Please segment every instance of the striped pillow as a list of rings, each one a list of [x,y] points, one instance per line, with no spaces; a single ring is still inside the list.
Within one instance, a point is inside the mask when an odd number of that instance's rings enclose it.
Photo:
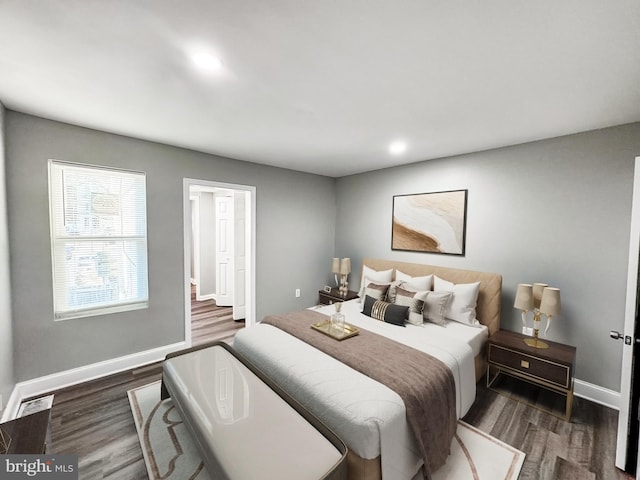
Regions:
[[[404,289],[396,286],[395,304],[408,307],[408,322],[414,325],[422,325],[424,321],[423,316],[423,310],[424,302],[429,292],[417,292]]]
[[[386,300],[387,292],[389,288],[389,284],[381,284],[369,283],[364,290],[364,297],[368,296],[373,298],[377,300]]]
[[[366,295],[364,303],[364,308],[362,313],[375,319],[403,327],[408,314],[408,307],[394,304],[375,299]]]

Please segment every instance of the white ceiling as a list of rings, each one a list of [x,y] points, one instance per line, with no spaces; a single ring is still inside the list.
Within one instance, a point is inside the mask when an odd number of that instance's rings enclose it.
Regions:
[[[10,109],[83,126],[248,161],[333,176],[338,176],[632,122],[640,120],[640,2],[636,0],[489,0],[483,1],[395,0],[0,0],[0,100]],[[188,55],[203,50],[217,54],[225,64],[220,72],[206,74],[195,69]],[[393,157],[386,150],[390,141],[403,138],[409,146],[405,154]]]

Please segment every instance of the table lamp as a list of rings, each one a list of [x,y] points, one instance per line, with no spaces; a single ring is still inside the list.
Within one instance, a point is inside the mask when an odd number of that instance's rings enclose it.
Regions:
[[[547,324],[544,332],[545,336],[551,324],[552,317],[557,316],[560,312],[560,289],[553,287],[548,287],[547,284],[537,283],[535,284],[519,284],[517,288],[514,304],[514,308],[520,308],[522,317],[523,327],[526,327],[526,315],[528,311],[533,311],[533,338],[524,339],[525,343],[533,348],[544,349],[549,348],[549,345],[539,339],[539,332],[541,317],[543,313],[547,318]]]
[[[348,291],[348,275],[351,271],[351,267],[350,258],[342,258],[340,261],[340,266],[339,271],[341,280],[339,290],[341,295],[346,298]]]
[[[336,283],[336,287],[340,286],[339,285],[337,276],[340,272],[340,259],[334,257],[332,263],[332,273],[334,273],[334,278]]]

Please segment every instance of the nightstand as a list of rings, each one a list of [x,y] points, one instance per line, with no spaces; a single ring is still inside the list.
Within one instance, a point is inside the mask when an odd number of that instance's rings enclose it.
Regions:
[[[51,434],[50,429],[50,422],[51,410],[47,409],[8,421],[0,425],[4,435],[10,439],[8,454],[45,454],[51,443],[50,438]]]
[[[318,304],[328,305],[332,304],[336,302],[340,302],[344,301],[351,300],[358,297],[358,292],[353,291],[349,290],[346,297],[341,296],[338,288],[332,288],[330,293],[323,290],[319,290],[319,297]]]
[[[545,340],[550,347],[546,349],[538,349],[526,345],[523,340],[528,337],[519,333],[502,330],[489,337],[488,345],[487,387],[501,392],[493,387],[502,373],[507,375],[528,382],[566,397],[564,418],[552,411],[548,412],[570,421],[573,398],[573,379],[576,351],[575,347]]]

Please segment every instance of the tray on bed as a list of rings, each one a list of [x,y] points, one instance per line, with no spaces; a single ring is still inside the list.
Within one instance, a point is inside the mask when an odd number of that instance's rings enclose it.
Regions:
[[[359,329],[351,325],[345,323],[341,329],[335,328],[331,328],[331,324],[330,320],[324,320],[317,323],[311,324],[311,328],[321,332],[335,339],[340,341],[354,336],[359,334]]]

